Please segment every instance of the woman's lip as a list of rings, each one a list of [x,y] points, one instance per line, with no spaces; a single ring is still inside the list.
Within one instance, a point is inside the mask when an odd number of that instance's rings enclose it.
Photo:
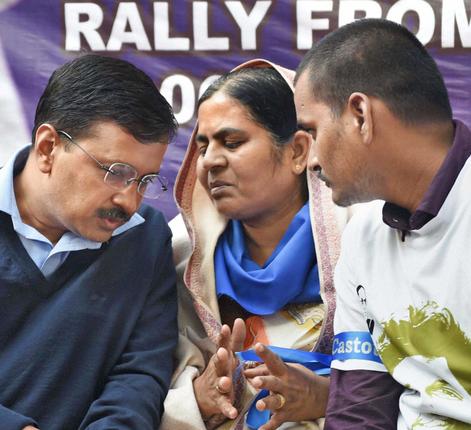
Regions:
[[[217,180],[209,183],[209,187],[212,191],[213,188],[218,188],[223,186],[227,186],[232,185],[228,183],[223,181]]]
[[[210,188],[210,193],[212,197],[218,197],[220,194],[225,192],[230,186],[230,184],[224,183],[216,184],[215,182]]]

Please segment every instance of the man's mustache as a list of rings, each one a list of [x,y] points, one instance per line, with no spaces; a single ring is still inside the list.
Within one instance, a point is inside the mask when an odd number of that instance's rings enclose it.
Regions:
[[[102,209],[98,209],[97,213],[98,217],[105,219],[108,218],[122,220],[120,221],[126,222],[132,217],[129,215],[123,210],[119,208],[114,208],[108,209],[100,208]]]

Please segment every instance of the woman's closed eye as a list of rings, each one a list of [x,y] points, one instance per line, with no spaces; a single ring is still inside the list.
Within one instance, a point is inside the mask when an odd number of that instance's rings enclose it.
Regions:
[[[222,146],[227,149],[230,150],[234,150],[238,148],[238,147],[244,142],[239,140],[235,141],[231,140],[226,140],[222,142]],[[199,144],[198,147],[199,155],[204,157],[207,151],[208,147],[208,145],[204,144]]]
[[[206,152],[207,148],[207,145],[199,145],[198,147],[198,151],[200,156],[204,156]]]
[[[241,141],[230,141],[228,140],[224,142],[224,146],[229,149],[235,149],[239,147],[243,142]]]

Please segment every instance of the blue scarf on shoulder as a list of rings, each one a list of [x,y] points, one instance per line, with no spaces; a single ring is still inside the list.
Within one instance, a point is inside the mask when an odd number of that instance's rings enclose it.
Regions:
[[[227,295],[249,312],[256,315],[267,315],[275,313],[290,303],[302,303],[321,302],[318,269],[312,233],[308,203],[306,203],[294,217],[283,237],[270,257],[262,267],[253,261],[248,254],[244,241],[243,227],[239,221],[231,220],[218,242],[215,252],[215,265],[216,291],[218,296]]]

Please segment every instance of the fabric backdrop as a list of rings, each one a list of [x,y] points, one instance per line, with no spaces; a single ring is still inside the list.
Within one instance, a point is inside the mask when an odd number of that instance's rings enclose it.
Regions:
[[[290,68],[295,68],[306,50],[322,36],[344,24],[363,17],[383,17],[406,25],[427,47],[437,62],[448,87],[455,116],[471,126],[471,0],[350,0],[192,1],[188,0],[154,1],[147,0],[129,1],[0,0],[0,166],[18,148],[30,142],[35,106],[52,71],[65,62],[84,52],[93,52],[123,58],[133,63],[148,73],[174,108],[181,127],[170,147],[162,168],[163,175],[168,177],[172,186],[195,120],[195,106],[199,95],[214,77],[249,59],[263,57]],[[177,213],[170,191],[162,200],[150,202],[163,211],[169,220]]]

